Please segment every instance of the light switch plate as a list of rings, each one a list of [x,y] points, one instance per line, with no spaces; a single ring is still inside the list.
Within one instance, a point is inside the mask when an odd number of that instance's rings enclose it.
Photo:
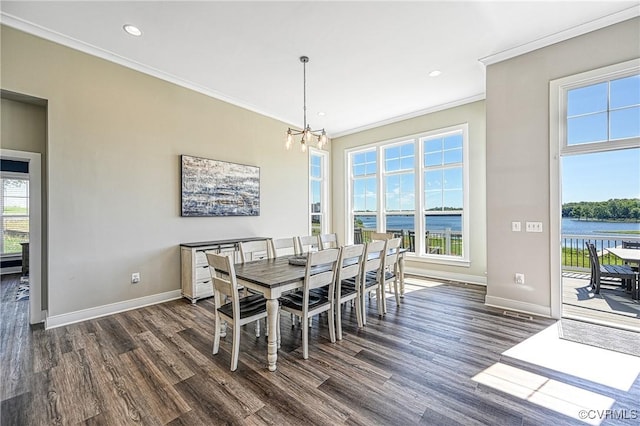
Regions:
[[[539,232],[539,233],[543,232],[542,223],[543,222],[526,222],[526,232]]]
[[[511,224],[512,226],[511,228],[513,232],[521,232],[521,222],[517,221],[513,221]]]

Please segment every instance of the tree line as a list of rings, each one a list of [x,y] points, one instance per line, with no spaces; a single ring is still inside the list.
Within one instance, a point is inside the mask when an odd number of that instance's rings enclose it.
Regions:
[[[562,217],[566,217],[575,219],[594,220],[631,220],[640,221],[640,199],[637,198],[633,199],[611,199],[607,201],[589,202],[574,202],[562,204]]]

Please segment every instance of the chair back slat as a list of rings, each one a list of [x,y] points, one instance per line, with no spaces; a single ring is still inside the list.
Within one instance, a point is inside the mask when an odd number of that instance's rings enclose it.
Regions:
[[[270,248],[268,240],[258,240],[260,241],[255,241],[239,242],[239,249],[241,257],[241,262],[243,263],[255,260],[270,258],[272,257]]]
[[[385,248],[386,242],[385,240],[378,240],[367,243],[365,247],[365,254],[363,262],[363,273],[379,270],[382,260],[382,254]]]
[[[300,254],[316,251],[320,250],[320,243],[318,235],[310,235],[308,236],[301,236],[297,237],[298,245],[298,250]]]
[[[364,250],[364,244],[356,244],[353,245],[342,247],[338,262],[338,269],[336,278],[336,282],[339,284],[342,280],[344,280],[356,277],[360,274],[360,270],[362,266],[362,262]]]
[[[234,302],[234,309],[239,297],[238,292],[238,287],[236,278],[234,265],[229,256],[206,251],[206,255],[208,262],[212,280],[215,291],[225,296],[231,297]],[[217,308],[223,304],[219,297],[216,296],[215,304]]]
[[[399,249],[402,242],[402,238],[393,238],[386,241],[385,251],[384,264],[383,269],[388,267],[393,266],[397,263],[399,255]]]
[[[326,286],[331,284],[331,290],[333,290],[332,286],[335,279],[337,261],[340,249],[328,249],[322,251],[308,253],[305,276],[305,293],[313,289]],[[325,269],[329,267],[329,271]]]
[[[288,255],[295,255],[299,254],[296,239],[295,237],[287,237],[285,238],[274,238],[270,240],[272,255],[272,257],[276,257]]]
[[[330,248],[339,248],[339,244],[337,235],[336,233],[332,233],[330,234],[321,234],[319,238],[320,244],[320,250],[324,250]]]

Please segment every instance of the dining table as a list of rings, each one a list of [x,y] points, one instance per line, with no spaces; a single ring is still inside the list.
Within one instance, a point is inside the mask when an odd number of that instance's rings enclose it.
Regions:
[[[293,257],[300,257],[291,255],[268,259],[264,259],[248,262],[235,264],[235,273],[239,284],[255,291],[262,293],[267,300],[266,304],[267,312],[267,321],[269,332],[267,338],[267,353],[268,369],[276,372],[277,366],[278,337],[276,332],[279,318],[279,305],[278,298],[287,292],[298,289],[303,287],[305,275],[305,264],[292,264],[289,260]],[[405,249],[400,249],[399,262],[400,288],[404,291],[404,257]]]
[[[632,288],[632,298],[637,300],[640,299],[640,278],[638,272],[638,268],[640,268],[640,249],[617,247],[610,248],[606,248],[604,249],[629,264],[635,264],[636,270],[635,277],[635,281]]]

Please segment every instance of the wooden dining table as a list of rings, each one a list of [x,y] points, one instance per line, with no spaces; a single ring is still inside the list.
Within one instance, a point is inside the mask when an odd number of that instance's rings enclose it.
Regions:
[[[267,338],[267,353],[268,367],[270,371],[277,371],[277,361],[278,337],[276,332],[279,318],[278,311],[279,307],[278,298],[287,292],[304,287],[305,266],[290,264],[289,259],[294,256],[283,256],[271,259],[265,259],[235,264],[236,276],[240,284],[248,288],[262,293],[267,300],[267,320],[269,332]],[[404,291],[404,254],[407,250],[401,249],[399,259],[400,286]]]
[[[236,276],[240,284],[248,288],[262,293],[267,300],[267,320],[269,332],[267,339],[267,356],[269,371],[275,371],[277,367],[277,343],[278,311],[279,307],[278,298],[286,292],[303,287],[305,272],[305,266],[289,264],[290,255],[271,259],[264,259],[235,265]]]

